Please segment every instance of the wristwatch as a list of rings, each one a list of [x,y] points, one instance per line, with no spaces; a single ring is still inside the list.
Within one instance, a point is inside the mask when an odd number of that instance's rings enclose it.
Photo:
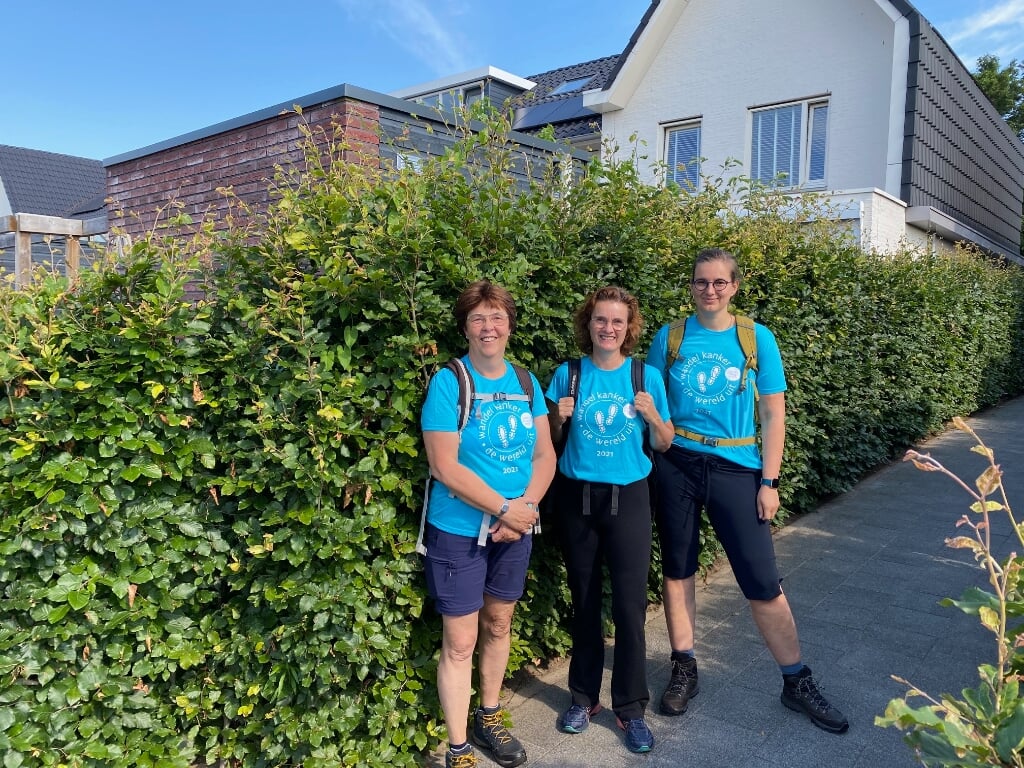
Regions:
[[[779,489],[779,478],[762,478],[760,482],[762,486],[764,486],[775,489]]]
[[[501,506],[497,513],[497,517],[500,518],[504,516],[509,510],[510,506],[510,502],[507,498]]]

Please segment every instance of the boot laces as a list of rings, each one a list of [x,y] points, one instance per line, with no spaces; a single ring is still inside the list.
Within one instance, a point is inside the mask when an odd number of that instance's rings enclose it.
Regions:
[[[502,712],[499,710],[498,712],[491,714],[484,713],[481,718],[481,722],[483,726],[497,742],[504,744],[508,743],[512,740],[512,736],[502,721]]]
[[[820,691],[818,686],[812,677],[808,676],[799,680],[796,687],[797,693],[807,700],[814,708],[818,712],[826,712],[830,709],[830,705]]]
[[[673,661],[673,667],[670,682],[667,690],[672,693],[682,694],[690,682],[695,676],[695,671],[690,667],[679,661]]]

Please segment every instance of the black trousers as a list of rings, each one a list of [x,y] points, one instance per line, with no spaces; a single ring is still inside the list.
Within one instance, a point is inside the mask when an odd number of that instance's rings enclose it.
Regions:
[[[555,482],[554,501],[573,609],[571,632],[573,644],[568,683],[575,704],[590,707],[598,703],[604,665],[603,600],[602,564],[608,565],[615,644],[611,684],[612,708],[621,719],[634,719],[643,716],[649,697],[647,685],[645,627],[647,603],[647,587],[651,553],[652,525],[647,479],[623,486],[574,480],[559,474]]]

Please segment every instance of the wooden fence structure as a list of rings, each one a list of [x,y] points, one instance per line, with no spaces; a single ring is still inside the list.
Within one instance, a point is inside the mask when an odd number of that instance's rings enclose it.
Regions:
[[[105,218],[89,220],[69,219],[45,215],[18,213],[0,218],[0,234],[14,233],[14,282],[16,288],[24,287],[30,280],[33,267],[33,236],[54,237],[64,238],[66,243],[64,258],[64,270],[68,277],[74,277],[79,269],[82,250],[80,239],[107,234],[107,223]]]

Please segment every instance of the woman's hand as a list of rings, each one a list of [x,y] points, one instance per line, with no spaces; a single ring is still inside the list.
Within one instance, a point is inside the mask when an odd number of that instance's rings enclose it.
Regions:
[[[518,533],[508,526],[498,522],[490,528],[491,540],[496,543],[509,542],[513,542],[519,540],[523,534]]]
[[[562,423],[563,423],[573,416],[575,401],[574,397],[563,397],[558,400],[558,413]]]
[[[649,426],[649,443],[654,450],[664,452],[671,446],[674,435],[674,428],[671,421],[663,420],[658,412],[650,393],[643,391],[637,393],[634,397],[634,408],[642,416]]]
[[[653,397],[647,391],[642,391],[635,394],[634,399],[634,407],[643,417],[649,424],[661,424],[661,419],[654,404]]]
[[[771,521],[777,513],[780,506],[779,490],[766,486],[760,486],[757,497],[757,507],[759,519],[766,521]]]

